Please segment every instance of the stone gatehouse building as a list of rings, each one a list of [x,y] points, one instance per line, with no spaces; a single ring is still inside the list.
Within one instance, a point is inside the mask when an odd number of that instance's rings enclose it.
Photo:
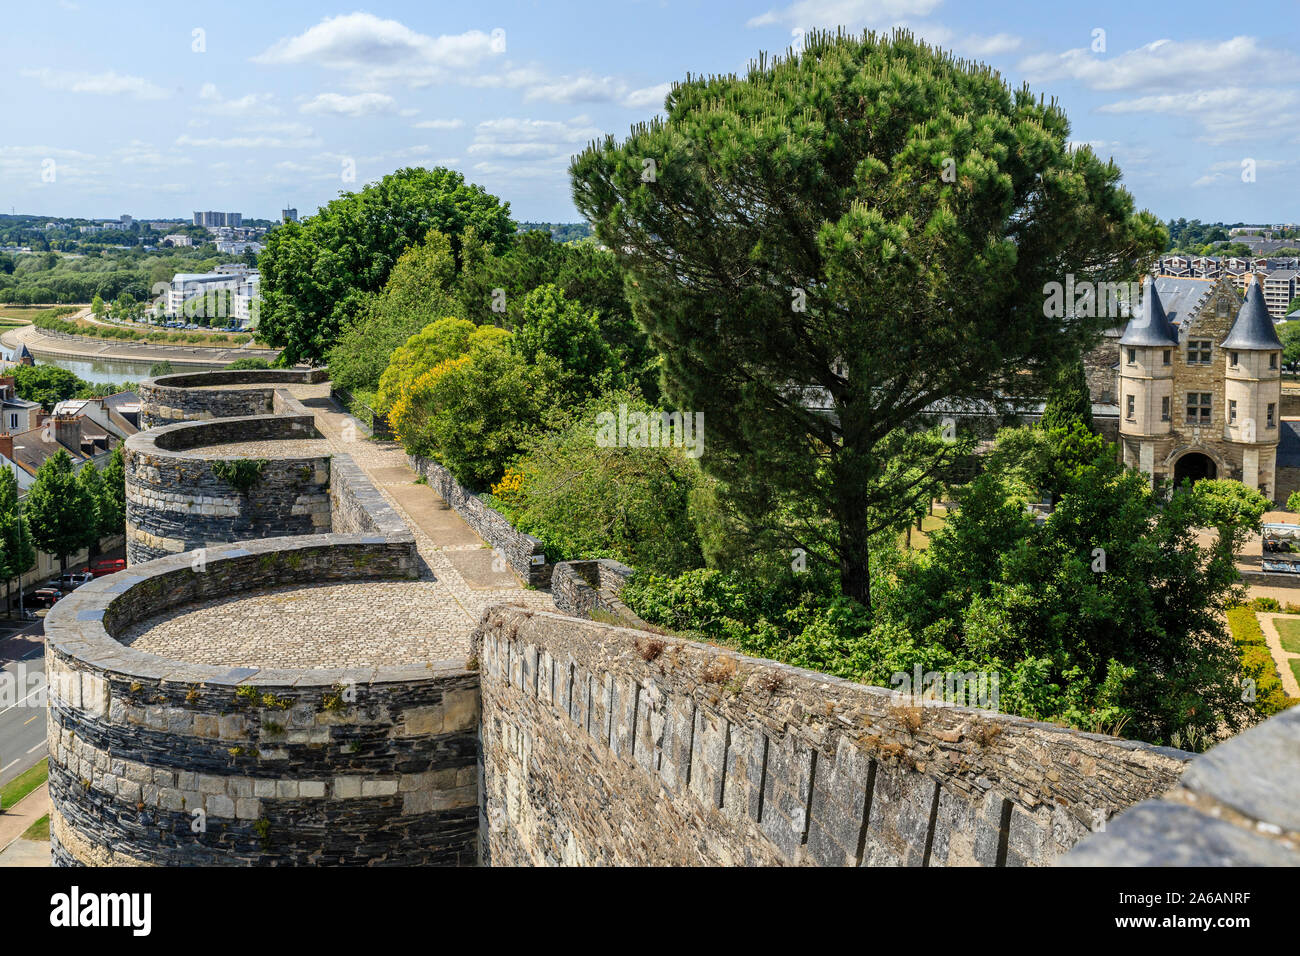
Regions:
[[[1203,478],[1234,478],[1277,501],[1279,497],[1277,461],[1281,433],[1281,344],[1257,281],[1249,284],[1244,298],[1229,280],[1158,277],[1144,281],[1142,306],[1119,337],[1116,396],[1119,407],[1120,441],[1125,464],[1175,484]]]

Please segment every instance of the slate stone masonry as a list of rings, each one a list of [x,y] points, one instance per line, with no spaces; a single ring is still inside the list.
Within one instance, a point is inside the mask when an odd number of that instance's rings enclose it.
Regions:
[[[408,534],[313,535],[210,548],[200,570],[187,554],[162,558],[84,585],[45,619],[51,689],[49,728],[52,856],[55,865],[471,865],[477,861],[477,772],[478,676],[459,661],[380,667],[306,669],[220,667],[170,660],[125,647],[113,638],[132,623],[186,604],[252,589],[329,581],[414,579],[416,560]]]
[[[542,543],[536,537],[516,530],[504,516],[488,506],[477,496],[463,486],[442,466],[436,462],[414,456],[408,456],[410,467],[425,478],[431,488],[482,538],[501,554],[509,566],[521,580],[533,587],[544,588],[550,585],[554,564],[547,562]]]
[[[684,640],[553,614],[501,606],[488,611],[474,637],[482,684],[484,856],[494,865],[563,864],[697,865],[1042,865],[1053,861],[1115,812],[1164,792],[1177,782],[1191,754],[966,708],[913,706],[902,695]]]
[[[174,422],[269,414],[275,411],[275,390],[283,386],[294,384],[313,384],[326,381],[327,369],[288,370],[245,370],[180,373],[148,379],[139,384],[141,429],[145,429]]]

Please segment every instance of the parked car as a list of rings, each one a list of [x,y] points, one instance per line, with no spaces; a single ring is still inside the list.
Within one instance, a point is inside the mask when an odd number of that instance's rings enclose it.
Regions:
[[[103,559],[94,562],[82,570],[95,578],[118,572],[125,569],[126,564],[124,559]]]
[[[90,572],[69,572],[54,578],[47,582],[47,587],[53,587],[66,593],[94,579]]]
[[[47,608],[51,607],[63,596],[59,589],[54,587],[45,587],[35,590],[27,597],[32,604],[41,606]]]

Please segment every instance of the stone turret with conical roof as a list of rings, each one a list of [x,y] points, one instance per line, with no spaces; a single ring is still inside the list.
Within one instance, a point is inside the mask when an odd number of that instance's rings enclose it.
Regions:
[[[1225,403],[1224,440],[1242,447],[1242,482],[1251,487],[1271,487],[1277,446],[1280,434],[1281,371],[1280,367],[1282,346],[1267,308],[1259,281],[1255,280],[1248,283],[1244,303],[1238,311],[1234,323],[1220,347],[1225,365],[1224,391]]]
[[[1173,391],[1173,354],[1179,347],[1178,331],[1169,320],[1153,280],[1148,276],[1143,283],[1139,305],[1120,339],[1119,395],[1120,399],[1120,433],[1137,439],[1151,438],[1170,434]]]

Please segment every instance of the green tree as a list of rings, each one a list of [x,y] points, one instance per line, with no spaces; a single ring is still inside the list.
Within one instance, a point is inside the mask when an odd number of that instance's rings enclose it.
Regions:
[[[18,395],[30,401],[38,402],[48,411],[59,402],[75,397],[86,383],[72,372],[54,365],[35,365],[31,366],[17,366],[11,371],[15,378],[15,388]]]
[[[363,312],[346,327],[328,354],[331,381],[338,386],[355,392],[368,393],[375,391],[393,353],[413,335],[435,321],[456,314],[455,304],[449,290],[455,282],[456,266],[450,240],[441,233],[432,230],[422,241],[406,250],[399,258],[381,292],[371,298]]]
[[[464,485],[483,490],[500,479],[507,463],[522,450],[540,423],[547,400],[544,379],[536,367],[530,365],[509,346],[510,333],[488,327],[477,331],[498,333],[494,338],[480,338],[460,357],[443,361],[416,378],[393,405],[389,421],[409,453],[438,460]]]
[[[663,382],[671,405],[705,413],[708,435],[703,465],[725,482],[754,531],[835,558],[843,594],[869,604],[871,538],[916,514],[916,488],[929,486],[956,460],[957,444],[898,439],[938,402],[1038,389],[1043,372],[1092,345],[1106,321],[1071,314],[1045,321],[1044,286],[1051,281],[1128,281],[1164,247],[1166,236],[1157,219],[1135,212],[1117,167],[1070,143],[1069,123],[1060,107],[1025,90],[1010,91],[994,71],[935,50],[902,33],[856,37],[814,32],[797,56],[761,60],[744,76],[693,77],[676,85],[666,102],[667,118],[636,127],[625,141],[596,143],[573,160],[574,201],[627,270],[635,315],[663,357]]]
[[[101,538],[124,534],[126,508],[125,487],[124,446],[119,444],[102,471],[102,493],[98,502],[99,532]]]
[[[1285,363],[1290,364],[1300,362],[1300,321],[1293,320],[1280,324],[1277,328],[1279,337],[1283,344],[1283,358]]]
[[[105,308],[103,299],[97,294],[93,298],[91,304],[91,311],[95,318],[102,319],[104,315]]]
[[[66,571],[67,556],[87,545],[89,533],[97,528],[96,503],[87,493],[74,472],[71,457],[61,449],[42,463],[27,496],[26,516],[34,544],[42,551],[59,557],[61,570]]]
[[[170,361],[160,361],[152,364],[149,371],[149,377],[152,378],[173,374],[175,371],[174,367]]]
[[[102,536],[101,529],[104,523],[105,516],[102,512],[105,495],[105,488],[101,474],[92,462],[86,462],[76,473],[77,486],[84,496],[88,506],[87,524],[83,531],[82,546],[95,550]]]
[[[1189,725],[1216,734],[1221,725],[1237,729],[1254,718],[1242,699],[1239,662],[1224,629],[1222,612],[1238,599],[1240,581],[1232,551],[1258,523],[1263,497],[1234,482],[1198,491],[1175,491],[1167,503],[1151,490],[1147,476],[1127,469],[1105,454],[1080,471],[1046,521],[1038,526],[1025,512],[1025,489],[1006,472],[992,468],[979,477],[924,553],[901,566],[881,602],[882,624],[939,644],[950,654],[1003,672],[1002,703],[1011,712],[1111,732],[1128,724],[1127,734],[1159,743]],[[1196,529],[1209,525],[1220,528],[1218,545],[1201,545]]]
[[[513,346],[529,363],[537,363],[542,356],[548,356],[557,363],[553,373],[557,401],[564,403],[580,402],[618,384],[619,370],[615,355],[602,336],[596,314],[585,309],[579,303],[567,300],[556,286],[547,284],[536,288],[524,297],[519,323],[512,339]]]
[[[698,466],[681,446],[643,447],[611,447],[599,443],[595,426],[599,413],[625,405],[629,411],[661,417],[663,411],[652,407],[632,393],[609,393],[568,415],[563,422],[534,436],[493,492],[514,526],[543,540],[549,560],[615,558],[643,572],[673,575],[701,565],[703,557],[695,522],[693,497],[701,478]]]
[[[19,489],[15,475],[10,468],[0,468],[0,572],[5,578],[6,610],[10,607],[11,586],[14,579],[18,579],[35,565],[37,555],[19,503]]]
[[[382,289],[402,252],[433,229],[445,234],[458,254],[460,238],[470,227],[495,253],[505,249],[515,233],[508,206],[449,169],[404,168],[355,193],[345,193],[302,223],[287,223],[271,232],[259,261],[263,281],[260,330],[267,343],[283,348],[285,362],[320,362],[346,326],[364,311],[370,295]]]
[[[431,323],[409,338],[394,352],[380,379],[376,407],[381,412],[388,412],[398,399],[409,392],[415,380],[439,364],[463,356],[476,346],[502,343],[509,340],[510,333],[492,326],[477,327],[465,320],[447,317]]]
[[[1091,430],[1093,424],[1091,409],[1091,399],[1083,363],[1080,359],[1062,364],[1053,378],[1040,424],[1044,429],[1071,428],[1078,422]]]
[[[1289,315],[1300,310],[1300,295],[1298,295],[1292,299],[1288,305],[1285,314]]]
[[[226,371],[236,370],[263,370],[271,367],[269,362],[265,359],[251,358],[241,358],[224,367]]]

